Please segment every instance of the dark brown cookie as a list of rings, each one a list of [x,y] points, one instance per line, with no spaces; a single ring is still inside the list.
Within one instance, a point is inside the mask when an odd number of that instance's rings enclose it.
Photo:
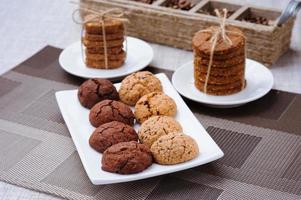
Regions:
[[[85,81],[79,88],[78,93],[78,97],[81,104],[83,106],[90,109],[91,108],[97,103],[103,100],[108,99],[115,100],[119,100],[119,96],[117,91],[113,84],[108,80],[99,78],[95,78]]]
[[[100,102],[93,106],[90,112],[89,117],[90,122],[94,127],[98,127],[103,124],[113,121],[117,121],[133,126],[134,122],[134,115],[132,111],[128,106],[123,103],[117,101],[111,100],[104,100]]]
[[[108,123],[103,124],[96,129],[95,130],[90,137],[89,142],[90,146],[97,151],[101,153],[103,153],[106,149],[115,144],[122,142],[136,141],[138,140],[138,136],[135,130],[130,126],[126,124],[117,121],[113,121]]]
[[[147,146],[134,141],[129,142],[124,142],[116,144],[108,148],[104,153],[102,159],[102,169],[105,171],[121,174],[128,174],[139,173],[147,168],[151,165],[153,160],[151,152]]]

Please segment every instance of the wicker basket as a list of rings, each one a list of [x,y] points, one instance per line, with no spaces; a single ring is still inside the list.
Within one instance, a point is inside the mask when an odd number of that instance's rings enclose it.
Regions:
[[[294,23],[294,19],[291,19],[280,27],[272,25],[265,25],[241,21],[247,16],[257,17],[259,16],[264,17],[270,21],[274,21],[280,16],[281,12],[273,9],[258,8],[251,6],[246,6],[235,4],[220,0],[219,1],[199,0],[190,0],[196,5],[191,9],[186,11],[170,8],[164,6],[168,0],[157,0],[150,4],[141,3],[129,0],[80,0],[83,4],[92,8],[102,10],[115,7],[122,8],[125,12],[127,17],[130,21],[127,30],[128,35],[141,38],[147,41],[171,46],[188,50],[192,50],[191,43],[193,35],[199,30],[218,23],[218,18],[210,15],[199,13],[200,10],[205,10],[217,8],[226,8],[234,12],[227,20],[229,24],[237,27],[243,30],[247,38],[247,56],[264,64],[270,67],[282,55],[287,51],[290,45],[292,30]],[[82,16],[86,14],[82,12]]]

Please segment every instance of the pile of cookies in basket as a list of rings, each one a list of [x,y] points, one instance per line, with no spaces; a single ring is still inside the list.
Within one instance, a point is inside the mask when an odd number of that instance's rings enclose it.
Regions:
[[[78,97],[81,105],[91,110],[89,116],[90,123],[96,128],[90,137],[89,143],[92,148],[103,155],[101,160],[102,168],[105,171],[122,174],[131,174],[140,172],[151,166],[153,162],[164,165],[171,165],[185,162],[194,159],[199,153],[199,149],[197,144],[193,138],[183,133],[183,129],[180,123],[174,119],[177,112],[177,106],[174,100],[164,93],[160,80],[151,73],[147,71],[133,73],[122,80],[119,92],[109,80],[96,78],[85,81],[80,87],[78,91]],[[140,124],[138,134],[133,127],[135,121]],[[130,109],[134,105],[134,112]]]
[[[85,56],[85,60],[86,66],[90,68],[105,69],[114,69],[122,66],[125,61],[126,53],[123,48],[124,37],[125,31],[125,27],[123,21],[116,19],[111,18],[104,20],[102,24],[98,20],[86,22],[84,25],[84,33],[82,39],[82,43],[86,49],[84,50]]]

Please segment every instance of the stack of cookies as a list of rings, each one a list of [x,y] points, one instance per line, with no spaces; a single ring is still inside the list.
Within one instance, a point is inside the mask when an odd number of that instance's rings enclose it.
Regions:
[[[123,49],[124,35],[125,29],[123,21],[116,19],[107,18],[103,23],[96,21],[90,21],[84,24],[85,32],[82,39],[82,42],[85,47],[85,62],[87,67],[101,69],[112,69],[117,68],[122,66],[124,62],[126,57],[126,53]],[[104,25],[105,35],[103,33],[103,27]],[[106,62],[106,57],[107,59],[107,65]]]
[[[207,30],[196,33],[192,40],[192,44],[194,52],[194,70],[195,86],[201,91],[213,95],[228,95],[236,93],[242,90],[245,86],[245,38],[241,30],[233,27],[226,27],[226,33],[231,42],[224,39],[219,35],[213,52],[211,52],[213,43],[212,38],[215,32],[218,27],[209,27]],[[210,57],[213,53],[212,61],[210,67]]]

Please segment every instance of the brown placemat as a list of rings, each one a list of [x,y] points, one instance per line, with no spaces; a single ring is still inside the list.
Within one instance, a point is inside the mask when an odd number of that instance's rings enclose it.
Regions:
[[[127,183],[97,186],[92,185],[87,177],[67,129],[58,109],[54,95],[56,91],[76,88],[83,80],[67,74],[58,65],[58,55],[62,50],[48,46],[29,59],[22,63],[13,70],[0,77],[0,180],[35,190],[48,193],[69,199],[184,199],[213,199],[301,199],[301,95],[273,90],[262,99],[238,108],[224,109],[208,108],[196,103],[186,100],[189,106],[203,125],[226,154],[223,158],[209,164],[173,174],[137,181]],[[155,73],[164,71],[170,78],[172,72],[153,68],[147,68]]]

